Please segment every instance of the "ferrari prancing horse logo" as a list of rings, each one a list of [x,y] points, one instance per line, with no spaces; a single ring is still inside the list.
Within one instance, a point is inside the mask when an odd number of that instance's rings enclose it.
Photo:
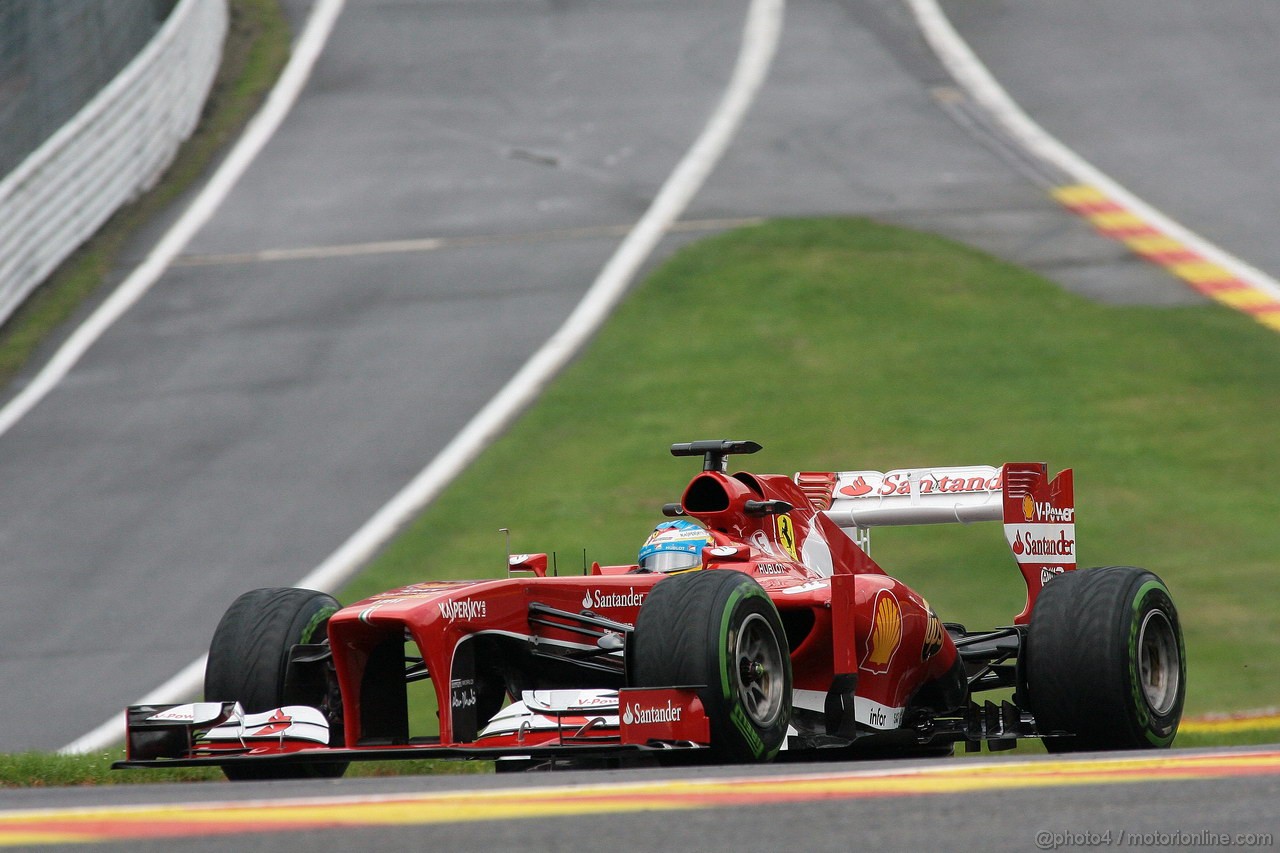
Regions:
[[[796,544],[793,523],[789,515],[777,515],[776,520],[777,539],[792,560],[798,562],[798,552]]]

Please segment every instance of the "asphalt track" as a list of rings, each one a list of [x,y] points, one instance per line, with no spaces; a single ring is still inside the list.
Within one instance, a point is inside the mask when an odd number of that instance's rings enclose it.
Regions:
[[[43,845],[40,849],[84,849],[87,844],[107,849],[197,851],[461,850],[594,851],[605,849],[742,851],[944,850],[1127,849],[1273,849],[1280,824],[1273,807],[1280,788],[1280,754],[1272,749],[1209,752],[1133,753],[1070,759],[1028,758],[687,770],[539,774],[353,781],[336,784],[237,784],[124,789],[0,792],[0,847]]]
[[[89,729],[202,653],[221,609],[241,590],[294,582],[322,560],[428,460],[518,367],[569,311],[617,243],[617,234],[582,229],[633,223],[705,120],[730,73],[745,3],[350,3],[305,93],[275,139],[177,267],[94,348],[54,394],[0,441],[0,568],[6,593],[0,625],[0,750],[53,749]],[[698,221],[780,214],[861,213],[946,233],[1046,272],[1068,287],[1116,301],[1177,302],[1192,298],[1183,287],[1065,215],[998,145],[990,145],[939,99],[948,82],[896,1],[788,3],[783,41],[768,84],[725,160],[685,217]],[[1016,37],[975,41],[1011,88],[1043,86],[1041,57],[1107,42],[1116,56],[1142,41],[1163,5],[1133,4],[1100,34],[1080,15],[1041,32],[1043,5],[974,4],[960,22],[967,35],[994,22]],[[1267,93],[1245,67],[1216,77],[1203,102],[1231,97],[1253,116]],[[254,253],[443,237],[435,250],[361,253],[306,252],[285,261]],[[1044,99],[1088,114],[1106,87],[1067,86]],[[1223,49],[1259,10],[1234,3],[1235,27],[1219,13],[1211,29]],[[1214,198],[1212,138],[1197,176],[1198,198]],[[1136,134],[1123,103],[1105,124],[1116,137]],[[1257,227],[1273,219],[1257,207],[1241,216]],[[1205,31],[1192,29],[1181,46],[1200,50]],[[1160,180],[1160,164],[1139,157],[1148,180]],[[1127,160],[1108,167],[1127,180]]]

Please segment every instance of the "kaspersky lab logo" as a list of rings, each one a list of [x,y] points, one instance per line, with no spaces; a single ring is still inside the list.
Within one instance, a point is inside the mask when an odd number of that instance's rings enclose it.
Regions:
[[[438,603],[439,613],[446,619],[451,622],[458,620],[473,620],[487,618],[487,602],[483,600],[469,599],[461,599],[457,600],[446,600]]]

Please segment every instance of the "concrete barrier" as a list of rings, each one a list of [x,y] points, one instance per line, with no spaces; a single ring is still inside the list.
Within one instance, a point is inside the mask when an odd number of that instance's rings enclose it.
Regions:
[[[180,0],[153,39],[101,92],[0,182],[0,323],[4,322],[35,288],[122,206],[152,186],[172,161],[180,145],[194,130],[217,71],[228,24],[227,0]]]

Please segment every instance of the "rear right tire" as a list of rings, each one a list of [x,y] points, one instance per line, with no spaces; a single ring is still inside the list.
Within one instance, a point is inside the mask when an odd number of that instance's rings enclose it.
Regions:
[[[1186,675],[1185,651],[1178,615],[1167,587],[1154,573],[1135,567],[1113,566],[1066,573],[1049,582],[1039,594],[1029,624],[1026,653],[1026,692],[1029,706],[1041,734],[1064,733],[1042,738],[1047,750],[1054,753],[1169,747],[1176,733],[1183,709]]]

